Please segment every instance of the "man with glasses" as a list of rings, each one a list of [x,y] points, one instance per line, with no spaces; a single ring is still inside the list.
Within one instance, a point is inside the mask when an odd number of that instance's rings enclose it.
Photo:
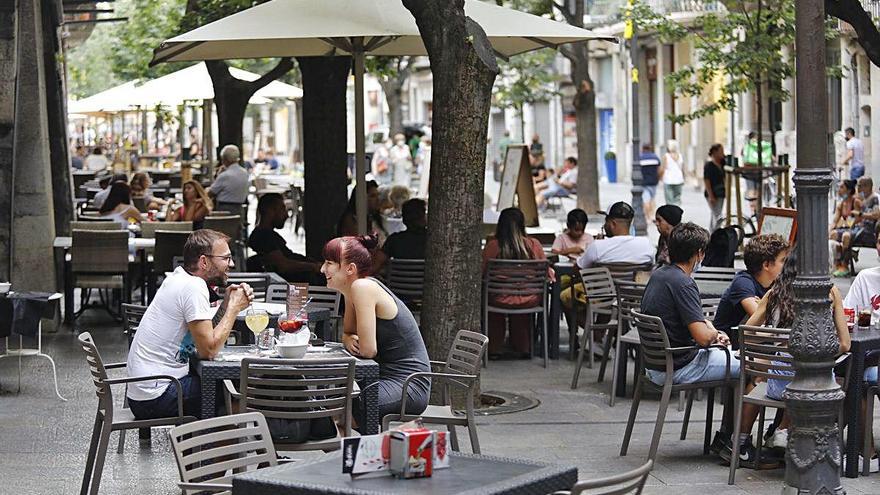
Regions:
[[[181,391],[173,381],[165,379],[135,382],[129,385],[127,392],[130,410],[138,420],[178,415],[177,396],[182,393],[184,404],[184,414],[198,417],[200,412],[200,384],[198,376],[189,374],[189,358],[195,355],[202,359],[213,359],[224,346],[239,312],[248,307],[253,299],[253,290],[246,284],[227,286],[223,303],[217,308],[211,306],[209,285],[226,286],[229,270],[234,266],[226,235],[212,230],[203,229],[192,232],[183,248],[184,264],[166,278],[148,307],[139,325],[128,355],[127,365],[130,376],[169,375],[179,380]]]

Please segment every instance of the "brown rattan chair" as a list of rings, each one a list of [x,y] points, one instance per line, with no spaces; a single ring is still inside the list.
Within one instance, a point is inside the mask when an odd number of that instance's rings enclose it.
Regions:
[[[172,426],[194,421],[195,417],[183,415],[183,396],[179,393],[182,389],[177,378],[167,375],[154,375],[134,377],[108,378],[107,370],[124,368],[126,363],[104,364],[90,333],[85,332],[78,335],[78,340],[85,354],[98,400],[98,405],[80,495],[94,495],[98,494],[104,464],[109,443],[110,434],[114,431],[120,431],[118,452],[122,453],[124,445],[124,434],[125,430],[163,426]],[[115,408],[111,386],[113,385],[155,380],[169,380],[176,383],[178,394],[178,412],[176,416],[146,420],[137,420],[128,408]]]
[[[481,334],[464,330],[459,330],[450,348],[446,362],[431,361],[431,364],[440,368],[441,372],[419,372],[409,375],[404,382],[400,414],[388,414],[383,419],[383,431],[388,431],[391,421],[409,421],[420,417],[423,423],[446,425],[450,435],[452,450],[460,451],[455,426],[465,426],[468,431],[473,452],[479,455],[480,449],[474,416],[474,406],[473,402],[474,388],[479,381],[482,357],[486,352],[488,337]],[[406,414],[406,407],[408,384],[416,377],[430,377],[434,384],[442,383],[440,398],[441,405],[428,405],[425,411],[418,415]],[[450,389],[453,386],[460,389],[465,398],[465,413],[461,414],[454,411],[452,407]]]
[[[193,228],[193,221],[169,221],[167,222],[143,222],[141,225],[141,237],[146,238],[155,238],[155,233],[157,230],[168,231],[192,232]]]
[[[106,309],[116,320],[120,317],[121,307],[114,311],[110,306],[112,302],[112,290],[122,290],[123,302],[130,302],[128,232],[123,230],[73,230],[71,249],[71,271],[73,287],[81,287],[81,307],[74,315],[74,321],[87,309],[100,308]],[[93,288],[98,291],[102,304],[88,304]]]
[[[313,359],[296,359],[254,358],[246,357],[241,361],[240,394],[229,379],[224,381],[227,409],[232,410],[232,399],[239,400],[239,412],[260,412],[269,419],[286,420],[303,420],[336,419],[342,428],[343,436],[351,436],[352,397],[354,392],[355,358]],[[300,443],[283,443],[275,440],[275,449],[281,451],[298,451],[321,450],[326,452],[340,449],[340,437],[338,433],[334,438],[323,440],[310,440]]]
[[[648,460],[645,464],[633,470],[623,473],[593,480],[586,480],[577,482],[570,491],[557,491],[552,495],[625,495],[629,494],[638,495],[642,493],[645,484],[653,467],[653,460]]]
[[[621,456],[626,456],[640,402],[645,388],[661,392],[661,399],[650,447],[648,459],[655,460],[668,406],[672,394],[692,390],[703,389],[708,391],[705,437],[703,453],[708,455],[712,424],[714,397],[714,390],[719,387],[729,387],[735,383],[735,378],[730,375],[731,354],[726,346],[714,345],[709,348],[721,348],[727,357],[727,370],[725,378],[720,380],[681,384],[673,384],[674,371],[673,358],[675,354],[701,348],[696,346],[671,347],[663,321],[658,317],[642,314],[634,310],[630,310],[632,320],[639,333],[640,343],[639,375],[636,381],[634,396],[620,453]],[[663,385],[657,385],[648,378],[647,369],[665,372],[665,379]]]
[[[173,231],[155,230],[154,235],[156,240],[150,272],[148,288],[148,292],[151,300],[155,294],[159,276],[174,270],[174,258],[183,255],[184,246],[190,235],[189,231]]]
[[[279,461],[270,434],[266,418],[261,413],[251,412],[196,421],[172,428],[170,432],[171,440],[181,480],[178,485],[186,495],[201,493],[231,493],[233,475],[278,465]]]
[[[499,313],[505,315],[505,321],[509,326],[509,315],[527,315],[532,314],[539,318],[542,324],[543,364],[547,368],[548,352],[548,330],[547,326],[548,312],[548,262],[544,260],[512,260],[490,259],[483,280],[483,325],[482,330],[484,335],[488,335],[488,313]],[[503,296],[539,296],[539,303],[534,306],[513,308],[498,305],[494,301]],[[530,355],[534,356],[534,334],[530,339]]]
[[[117,230],[115,231],[123,230],[118,223],[106,219],[109,221],[71,221],[70,226],[71,230]]]

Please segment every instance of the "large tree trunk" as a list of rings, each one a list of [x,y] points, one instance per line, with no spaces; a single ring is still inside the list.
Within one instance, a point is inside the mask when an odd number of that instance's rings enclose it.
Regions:
[[[293,68],[292,59],[284,58],[273,69],[253,82],[237,79],[230,74],[228,65],[223,61],[206,61],[206,66],[211,77],[215,95],[214,100],[216,107],[219,127],[217,145],[221,147],[230,144],[235,144],[242,152],[242,133],[243,121],[248,102],[254,93]]]
[[[14,98],[16,82],[16,20],[16,2],[0,2],[0,64],[10,69],[0,73],[0,95],[14,95],[10,97],[0,98],[0,280],[10,280],[11,275],[12,205],[13,186],[12,182],[13,172],[14,131],[16,127]]]
[[[403,4],[414,16],[430,59],[433,75],[433,139],[431,169],[442,173],[431,173],[429,188],[430,199],[424,309],[420,318],[429,353],[435,359],[444,359],[458,329],[476,330],[480,328],[480,308],[481,268],[480,243],[487,130],[493,83],[499,71],[491,46],[482,28],[464,14],[464,0],[403,0]]]
[[[57,235],[70,235],[70,222],[73,218],[73,209],[70,158],[68,152],[67,120],[63,70],[56,54],[62,53],[58,32],[58,24],[61,14],[58,10],[60,3],[47,1],[42,4],[42,25],[44,36],[43,55],[46,78],[46,91],[50,160],[55,230]]]
[[[587,212],[591,213],[600,209],[600,203],[598,181],[599,175],[598,170],[595,99],[594,85],[589,73],[588,66],[587,43],[585,42],[574,48],[576,57],[572,61],[572,81],[577,91],[573,99],[576,115],[576,127],[578,158],[577,206]]]
[[[864,9],[860,0],[824,0],[826,13],[850,24],[857,34],[856,40],[865,51],[866,55],[874,65],[880,67],[880,31],[869,13]]]
[[[396,79],[391,79],[387,80],[380,77],[378,80],[385,94],[386,100],[389,110],[389,135],[393,136],[398,133],[402,133],[403,131],[402,85],[397,83]]]
[[[305,193],[304,204],[306,243],[306,255],[315,259],[321,259],[323,246],[336,235],[336,225],[345,208],[347,201],[347,117],[346,100],[347,82],[351,67],[351,57],[298,57],[298,62],[302,76],[303,90],[302,108],[303,134],[303,155],[305,167]]]

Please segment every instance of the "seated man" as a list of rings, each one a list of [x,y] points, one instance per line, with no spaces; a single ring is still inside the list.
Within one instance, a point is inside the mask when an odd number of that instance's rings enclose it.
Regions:
[[[624,202],[617,202],[612,205],[607,212],[598,212],[605,215],[605,222],[603,226],[606,238],[599,237],[586,248],[583,255],[578,258],[577,265],[581,268],[587,268],[597,265],[613,263],[627,263],[649,265],[653,263],[654,257],[654,249],[647,237],[638,237],[630,235],[630,229],[634,214],[632,207]]]
[[[377,274],[381,271],[388,259],[392,258],[409,259],[425,259],[427,232],[426,202],[418,198],[407,200],[402,206],[402,220],[407,230],[391,234],[386,240],[381,249],[377,250],[373,256],[373,268],[372,273]]]
[[[645,314],[660,317],[663,323],[672,347],[698,346],[699,348],[676,353],[673,362],[673,383],[678,384],[714,381],[724,379],[727,372],[727,353],[722,349],[708,346],[719,344],[729,346],[729,337],[723,332],[719,331],[704,317],[699,290],[692,276],[694,268],[700,263],[709,240],[709,232],[691,222],[680,224],[673,229],[669,237],[669,255],[671,264],[660,267],[652,275],[646,287],[640,310]],[[665,370],[647,369],[648,378],[657,385],[662,385],[666,378]],[[732,408],[726,408],[722,428],[729,433],[732,422]],[[732,357],[730,361],[730,377],[739,376],[740,361]],[[718,439],[712,445],[717,449]],[[720,440],[725,435],[715,437]]]
[[[550,197],[566,197],[576,192],[578,171],[577,166],[577,159],[570,155],[565,161],[563,168],[558,177],[549,179],[535,186],[538,192],[536,196],[536,202],[539,207],[543,206]]]
[[[723,294],[713,323],[715,328],[729,334],[734,351],[739,348],[737,333],[732,330],[755,312],[761,299],[782,271],[789,247],[788,243],[778,234],[765,234],[756,236],[745,246],[743,256],[747,270],[737,273],[730,286]]]
[[[208,285],[226,285],[229,270],[234,266],[226,235],[212,230],[202,229],[191,233],[184,247],[184,264],[166,278],[148,307],[139,325],[128,355],[127,366],[130,377],[161,374],[178,377],[182,390],[177,390],[177,385],[168,380],[137,381],[128,386],[127,393],[130,408],[135,417],[140,420],[178,415],[177,396],[182,393],[184,404],[184,414],[198,417],[200,412],[200,385],[198,376],[189,374],[189,358],[196,354],[203,359],[212,359],[224,346],[238,313],[249,306],[253,298],[253,290],[246,284],[227,286],[225,299],[218,309],[211,308]]]
[[[873,182],[871,178],[862,176],[857,183],[857,190],[859,198],[856,202],[856,206],[850,214],[855,218],[852,228],[848,230],[840,230],[838,235],[832,235],[832,239],[839,242],[835,253],[836,268],[832,276],[840,277],[849,275],[849,263],[850,249],[853,245],[862,246],[867,246],[875,244],[877,221],[880,217],[880,197],[873,190]]]
[[[287,246],[286,241],[274,230],[283,228],[288,217],[287,210],[283,197],[277,193],[269,193],[263,195],[259,200],[257,208],[258,212],[258,222],[248,239],[248,246],[257,253],[257,257],[262,266],[263,270],[276,272],[290,282],[307,282],[314,285],[322,285],[326,283],[320,273],[321,262],[312,261],[304,256],[292,252]]]

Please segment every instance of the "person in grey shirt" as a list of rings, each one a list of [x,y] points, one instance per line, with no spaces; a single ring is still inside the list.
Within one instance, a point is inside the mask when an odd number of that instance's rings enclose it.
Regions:
[[[228,211],[237,214],[241,212],[241,205],[247,201],[249,186],[249,173],[239,164],[240,152],[236,145],[226,145],[220,152],[221,170],[208,190],[209,194],[215,199],[215,210]]]

